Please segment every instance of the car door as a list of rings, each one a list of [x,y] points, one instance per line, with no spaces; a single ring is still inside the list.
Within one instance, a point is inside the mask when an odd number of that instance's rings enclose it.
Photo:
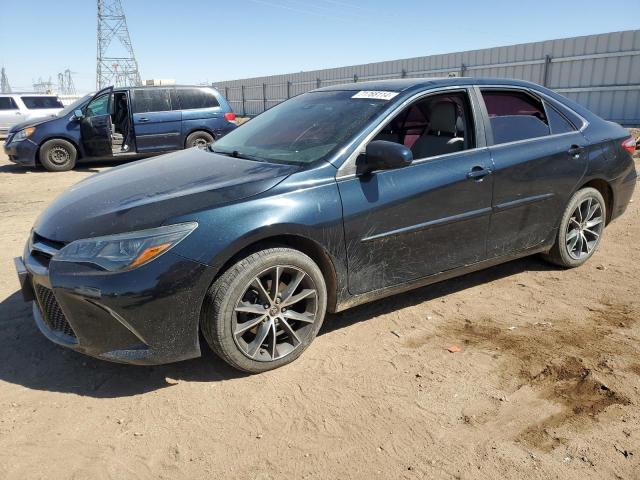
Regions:
[[[338,178],[339,191],[342,199],[349,279],[349,290],[353,295],[408,282],[443,271],[484,260],[486,253],[486,238],[491,210],[492,186],[490,155],[484,144],[483,134],[478,134],[480,126],[474,123],[470,100],[467,90],[438,95],[450,97],[456,94],[465,104],[466,137],[464,150],[434,156],[416,157],[409,167],[374,172],[365,176],[352,175]],[[389,123],[404,115],[406,119],[414,118],[411,124],[406,121],[397,140],[413,149],[430,127],[421,128],[409,107]],[[397,133],[397,129],[384,127],[374,139],[392,140]]]
[[[489,148],[494,166],[494,191],[493,210],[487,243],[487,253],[490,258],[536,248],[550,239],[556,228],[569,198],[586,169],[586,140],[574,125],[546,100],[534,92],[526,89],[482,88],[479,92],[485,110]]]
[[[79,119],[82,143],[86,154],[93,157],[112,156],[111,139],[112,132],[111,109],[112,95],[113,87],[108,87],[96,93],[83,110],[83,116]]]
[[[181,111],[172,111],[171,100],[171,88],[140,88],[131,90],[133,114],[132,118],[136,145],[138,153],[168,151],[184,148],[181,139]]]
[[[14,99],[10,96],[2,96],[0,99],[0,132],[6,132],[12,126],[23,121],[23,115]]]

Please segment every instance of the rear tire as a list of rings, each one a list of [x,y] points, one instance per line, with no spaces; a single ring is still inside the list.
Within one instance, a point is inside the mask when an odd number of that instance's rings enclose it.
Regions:
[[[46,170],[54,172],[67,171],[73,169],[75,165],[77,157],[77,151],[74,145],[65,140],[59,139],[53,139],[45,142],[40,148],[39,157],[40,162]]]
[[[565,268],[573,268],[584,264],[596,251],[600,243],[603,234],[606,221],[606,204],[600,192],[594,188],[588,187],[577,191],[571,198],[563,214],[554,245],[548,254],[542,255],[545,260]]]
[[[210,288],[204,301],[201,322],[203,335],[214,352],[233,367],[251,373],[258,373],[277,368],[293,361],[301,355],[314,339],[322,324],[326,310],[327,298],[325,282],[319,267],[306,255],[291,248],[270,248],[253,254],[239,261],[218,278]]]
[[[203,131],[197,131],[190,134],[187,138],[185,142],[185,148],[189,148],[196,147],[202,149],[206,148],[210,144],[216,142],[213,136],[207,132]]]

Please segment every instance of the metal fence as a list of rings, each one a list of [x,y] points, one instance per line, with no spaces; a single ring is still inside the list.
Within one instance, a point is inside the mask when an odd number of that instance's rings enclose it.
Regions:
[[[640,30],[626,31],[453,53],[366,64],[346,67],[228,81],[215,82],[214,86],[222,92],[239,115],[253,116],[291,97],[323,86],[377,79],[455,76],[516,78],[542,84],[580,103],[604,118],[629,126],[640,126]]]

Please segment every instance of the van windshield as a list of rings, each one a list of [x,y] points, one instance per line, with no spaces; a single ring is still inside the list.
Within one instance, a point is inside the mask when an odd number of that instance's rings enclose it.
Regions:
[[[93,97],[93,94],[88,94],[83,97],[77,100],[69,105],[65,107],[59,112],[58,111],[57,117],[63,117],[71,113],[82,106],[86,102]]]
[[[229,133],[210,147],[213,152],[244,158],[291,164],[308,164],[327,157],[342,146],[364,127],[368,122],[388,105],[388,100],[358,95],[358,91],[321,91],[307,93],[293,98],[270,109]]]

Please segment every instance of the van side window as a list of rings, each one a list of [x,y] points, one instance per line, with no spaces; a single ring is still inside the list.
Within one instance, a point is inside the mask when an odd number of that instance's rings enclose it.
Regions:
[[[558,134],[571,132],[577,129],[560,113],[552,106],[547,102],[545,100],[545,105],[547,113],[552,134]]]
[[[187,88],[177,89],[177,94],[180,101],[180,106],[182,110],[197,109],[210,108],[219,106],[219,103],[214,93],[210,89]]]
[[[392,119],[376,136],[373,140],[383,140],[402,144],[411,150],[416,160],[462,151],[475,147],[474,130],[469,98],[465,92],[453,92],[444,94],[431,95],[410,105]]]
[[[103,115],[107,115],[109,112],[109,100],[110,94],[108,93],[98,97],[90,102],[86,109],[85,115],[88,117]]]
[[[526,92],[514,90],[502,91],[490,89],[492,90],[482,90],[482,94],[487,110],[494,139],[494,144],[498,144],[546,136],[551,133],[542,102]]]
[[[37,109],[51,109],[64,108],[64,106],[57,97],[51,96],[21,96],[20,98],[28,109],[32,110]]]
[[[13,98],[9,97],[0,97],[0,110],[17,110],[18,108]]]
[[[147,89],[139,89],[133,90],[133,113],[159,112],[171,110],[170,91],[169,89],[163,89],[149,88]]]

